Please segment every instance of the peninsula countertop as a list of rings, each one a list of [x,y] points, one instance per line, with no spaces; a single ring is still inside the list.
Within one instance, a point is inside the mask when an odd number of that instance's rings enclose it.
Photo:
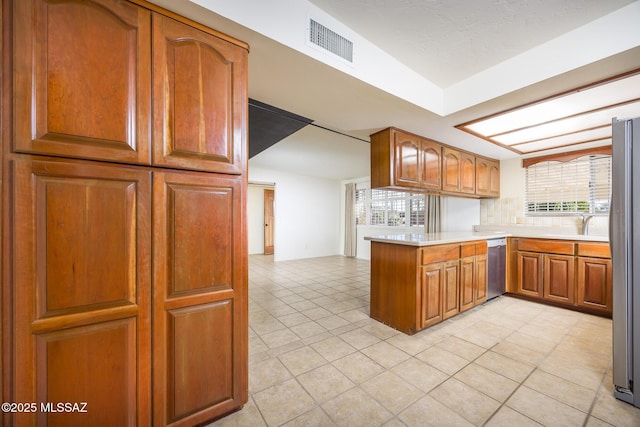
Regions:
[[[539,232],[530,230],[508,231],[463,231],[449,232],[427,233],[394,233],[377,235],[365,236],[364,239],[374,242],[389,243],[414,246],[427,246],[476,240],[484,240],[509,237],[538,238],[542,239],[555,240],[589,241],[594,242],[609,242],[608,237],[603,236],[572,234],[559,234]]]

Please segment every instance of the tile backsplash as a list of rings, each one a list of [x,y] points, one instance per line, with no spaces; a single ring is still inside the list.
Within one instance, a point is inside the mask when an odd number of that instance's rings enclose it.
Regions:
[[[577,216],[525,216],[524,211],[524,198],[518,197],[514,198],[486,199],[480,200],[480,225],[521,225],[530,226],[570,228],[575,230],[576,234],[580,234],[581,222],[581,217]],[[591,218],[588,227],[588,235],[608,236],[608,216],[600,216]]]

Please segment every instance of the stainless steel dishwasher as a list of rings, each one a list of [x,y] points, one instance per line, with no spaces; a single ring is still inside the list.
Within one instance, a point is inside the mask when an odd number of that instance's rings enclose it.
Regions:
[[[487,271],[487,301],[505,293],[506,289],[505,285],[506,275],[505,271],[506,257],[506,238],[487,239],[488,250]]]

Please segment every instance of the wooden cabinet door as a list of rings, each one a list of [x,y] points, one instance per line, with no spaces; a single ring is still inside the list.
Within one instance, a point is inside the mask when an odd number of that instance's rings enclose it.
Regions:
[[[153,149],[153,164],[166,167],[201,170],[234,174],[240,174],[245,171],[247,106],[247,51],[224,40],[164,16],[153,14],[153,114],[154,118]]]
[[[476,185],[476,194],[482,196],[499,197],[500,191],[500,171],[499,162],[479,157],[476,157],[475,167]]]
[[[401,186],[415,187],[418,188],[421,184],[421,144],[420,139],[416,136],[397,131],[393,132],[394,138],[394,185]]]
[[[14,138],[12,147],[15,151],[133,163],[150,163],[151,81],[150,12],[131,3],[106,0],[72,0],[56,2],[41,0],[14,0],[14,62],[13,92],[14,106]]]
[[[544,276],[543,295],[545,299],[551,300],[562,303],[573,304],[575,297],[575,278],[574,274],[575,264],[575,257],[566,255],[544,254]]]
[[[475,158],[474,156],[464,152],[460,152],[460,192],[467,194],[475,194],[476,190],[475,178],[476,174],[475,169]]]
[[[421,187],[425,189],[431,189],[440,190],[442,187],[441,154],[442,146],[437,142],[429,140],[422,140],[421,147]]]
[[[442,301],[443,293],[442,289],[443,281],[443,272],[442,263],[436,263],[421,266],[421,321],[422,329],[440,322],[444,319],[442,311],[443,307]]]
[[[461,161],[460,152],[447,147],[443,147],[442,152],[442,190],[444,191],[459,192],[461,188]]]
[[[475,283],[475,257],[466,257],[461,259],[460,264],[460,312],[467,310],[475,305],[474,291]]]
[[[247,346],[248,341],[246,252],[244,215],[245,201],[243,177],[232,178],[197,172],[154,172],[153,184],[154,210],[153,231],[154,265],[153,269],[154,291],[153,305],[154,339],[153,350],[154,422],[160,425],[195,425],[240,407],[247,401]]]
[[[490,194],[490,179],[489,160],[483,158],[477,157],[476,160],[476,195],[486,196]]]
[[[542,254],[519,251],[517,253],[517,293],[531,296],[541,298],[543,297],[543,277],[542,273],[543,263]]]
[[[490,161],[489,164],[489,195],[495,197],[500,197],[500,163],[497,161]]]
[[[474,292],[475,292],[474,299],[474,304],[477,305],[485,301],[487,296],[487,255],[477,255],[475,261],[475,272],[474,279],[475,277]]]
[[[608,314],[612,313],[612,264],[610,259],[583,257],[578,257],[577,305],[601,311]]]
[[[151,181],[150,172],[140,169],[88,162],[20,159],[13,162],[11,192],[15,203],[12,208],[13,249],[12,326],[13,369],[14,393],[6,398],[15,402],[87,402],[87,413],[44,412],[16,414],[14,425],[119,425],[123,426],[150,425],[151,421]]]
[[[460,269],[459,259],[454,261],[448,261],[443,264],[443,296],[442,300],[443,308],[443,320],[451,317],[460,312],[459,305],[459,291]]]

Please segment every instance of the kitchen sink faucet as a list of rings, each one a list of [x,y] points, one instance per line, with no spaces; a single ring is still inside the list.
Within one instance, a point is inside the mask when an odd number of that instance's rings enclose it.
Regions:
[[[588,225],[590,221],[594,216],[595,215],[581,215],[582,220],[581,225],[581,234],[584,235],[588,234]]]

